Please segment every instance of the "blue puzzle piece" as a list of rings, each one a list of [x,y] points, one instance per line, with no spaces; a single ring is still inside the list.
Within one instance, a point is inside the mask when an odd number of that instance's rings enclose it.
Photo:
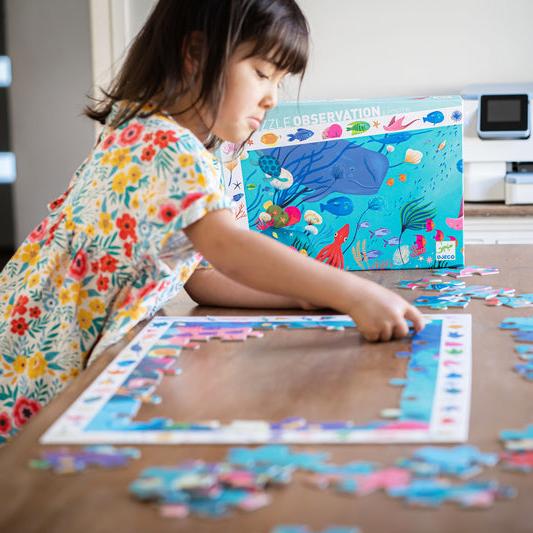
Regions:
[[[492,453],[481,453],[477,447],[469,445],[462,445],[450,448],[432,447],[430,446],[418,448],[413,454],[411,459],[404,459],[399,461],[399,466],[412,470],[415,474],[428,476],[445,475],[451,475],[464,478],[473,476],[481,470],[480,466],[494,466],[498,461],[498,454]]]
[[[251,467],[262,464],[284,466],[291,466],[295,468],[312,471],[320,468],[329,459],[329,454],[323,452],[303,453],[293,453],[288,446],[280,445],[267,445],[255,449],[241,448],[231,448],[228,454],[228,462],[235,465],[241,465],[247,467]]]

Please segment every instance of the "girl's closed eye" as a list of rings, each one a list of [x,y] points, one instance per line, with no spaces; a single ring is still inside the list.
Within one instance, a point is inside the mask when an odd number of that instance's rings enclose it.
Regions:
[[[255,69],[256,73],[260,79],[270,79],[270,77],[266,74],[257,68]]]

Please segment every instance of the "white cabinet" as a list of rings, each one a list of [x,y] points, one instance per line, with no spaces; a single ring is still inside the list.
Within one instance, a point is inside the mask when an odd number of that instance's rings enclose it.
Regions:
[[[522,216],[518,217],[510,216],[466,216],[464,225],[465,239],[465,244],[533,244],[533,217],[529,216]]]

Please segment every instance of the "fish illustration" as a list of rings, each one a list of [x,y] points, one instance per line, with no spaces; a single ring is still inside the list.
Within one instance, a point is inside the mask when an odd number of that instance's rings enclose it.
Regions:
[[[433,124],[434,125],[444,121],[444,114],[440,111],[432,111],[434,112],[430,112],[427,116],[423,118],[423,122],[428,122]]]
[[[383,237],[389,234],[391,229],[382,227],[373,232],[371,230],[370,233],[370,237],[373,238],[375,237],[373,236],[379,237]]]
[[[363,221],[363,222],[359,224],[360,229],[361,228],[365,228],[365,229],[370,227],[370,223],[367,221]]]
[[[444,239],[444,234],[441,230],[437,229],[434,237],[436,241],[443,241]]]
[[[394,184],[394,178],[389,178],[386,182],[387,185],[389,186],[393,186]]]
[[[322,138],[325,139],[329,139],[341,137],[342,135],[343,130],[341,125],[336,123],[327,127],[322,133]]]
[[[442,141],[439,145],[438,144],[437,151],[440,151],[444,149],[446,145],[446,140]]]
[[[399,241],[399,237],[393,237],[389,239],[384,239],[384,245],[385,247],[390,246],[395,246],[399,245],[400,239]]]
[[[405,182],[407,178],[406,174],[401,174],[399,175],[399,179],[401,182]]]
[[[433,230],[435,226],[433,219],[427,219],[425,223],[426,231],[427,232],[429,232]]]
[[[279,138],[279,136],[271,132],[262,135],[260,139],[262,143],[268,145],[275,145]]]
[[[288,141],[291,142],[295,140],[302,141],[304,141],[308,139],[314,135],[313,131],[302,128],[298,128],[296,132],[291,134],[288,134]]]
[[[396,120],[396,116],[393,116],[388,125],[384,126],[383,129],[390,132],[400,131],[406,128],[418,120],[419,119],[415,119],[410,122],[406,124],[403,124],[403,120],[405,119],[405,116],[402,116],[397,119]]]
[[[251,183],[246,186],[246,188],[250,191],[251,191],[255,189],[256,189],[257,185],[253,183]]]
[[[368,259],[376,259],[382,255],[382,252],[378,250],[374,249],[367,252],[363,252],[363,256],[365,261],[368,261]]]
[[[353,203],[351,199],[345,196],[340,196],[328,200],[325,204],[320,204],[320,210],[329,212],[334,215],[339,216],[344,216],[348,215],[352,213],[354,208]]]
[[[355,135],[363,133],[369,129],[370,129],[370,125],[368,122],[364,121],[355,121],[347,125],[347,131],[352,133],[352,135]]]
[[[233,196],[232,199],[234,202],[238,202],[244,195],[243,193],[238,193]]]
[[[317,255],[316,259],[329,265],[342,269],[344,268],[344,258],[342,250],[342,246],[347,239],[349,235],[350,228],[348,224],[346,224],[334,234],[334,239],[332,243],[322,248]]]

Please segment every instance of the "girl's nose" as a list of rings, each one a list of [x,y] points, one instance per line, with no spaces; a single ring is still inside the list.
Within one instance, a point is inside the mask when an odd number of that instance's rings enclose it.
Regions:
[[[278,90],[276,85],[272,88],[266,93],[262,100],[262,107],[263,107],[268,110],[273,108],[277,106],[278,100]]]

